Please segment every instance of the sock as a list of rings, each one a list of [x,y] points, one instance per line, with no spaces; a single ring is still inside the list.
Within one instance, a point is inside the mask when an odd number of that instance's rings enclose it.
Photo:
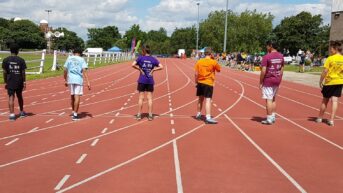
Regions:
[[[206,115],[206,119],[211,119],[211,115],[207,114],[209,115]]]
[[[15,115],[16,114],[12,113],[11,112],[10,117],[15,117]]]
[[[75,112],[72,114],[75,116],[77,116],[77,113]]]

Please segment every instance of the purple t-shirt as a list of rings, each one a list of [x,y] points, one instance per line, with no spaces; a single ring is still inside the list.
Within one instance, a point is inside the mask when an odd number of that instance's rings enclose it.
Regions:
[[[151,56],[139,56],[136,61],[138,66],[143,70],[144,74],[140,74],[138,81],[138,83],[147,84],[154,84],[154,81],[153,76],[150,76],[150,73],[154,68],[159,66],[159,61],[155,58]]]
[[[262,63],[262,67],[266,67],[266,74],[264,78],[263,85],[263,86],[270,87],[279,86],[281,82],[282,78],[282,75],[281,70],[284,65],[284,59],[282,54],[278,52],[272,52],[263,57]]]

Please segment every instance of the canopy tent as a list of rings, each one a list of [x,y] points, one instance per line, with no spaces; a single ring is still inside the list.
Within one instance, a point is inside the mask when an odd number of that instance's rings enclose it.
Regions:
[[[118,47],[115,46],[113,47],[107,50],[110,52],[121,52],[122,50]]]

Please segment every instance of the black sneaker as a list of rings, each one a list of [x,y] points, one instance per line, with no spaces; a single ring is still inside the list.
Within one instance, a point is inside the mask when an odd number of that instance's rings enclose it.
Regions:
[[[81,119],[76,115],[77,116],[73,115],[72,118],[73,121],[77,121]]]
[[[202,116],[203,115],[199,114],[195,116],[195,119],[198,120],[202,120]]]
[[[21,111],[19,115],[21,119],[22,118],[24,118],[28,115],[23,111]]]
[[[140,121],[142,118],[141,114],[137,114],[135,117],[136,120]]]
[[[14,115],[10,115],[9,118],[10,121],[15,121],[16,120],[16,116]]]

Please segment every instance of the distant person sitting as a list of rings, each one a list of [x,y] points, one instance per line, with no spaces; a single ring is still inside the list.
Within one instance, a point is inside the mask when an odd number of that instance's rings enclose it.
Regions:
[[[5,83],[5,90],[6,88],[9,96],[9,110],[10,112],[9,119],[13,121],[17,118],[16,117],[14,113],[14,101],[15,95],[17,96],[20,110],[20,112],[19,116],[22,118],[26,116],[26,114],[24,111],[24,102],[22,93],[26,88],[26,75],[25,71],[27,67],[26,68],[26,64],[25,60],[18,56],[19,51],[19,47],[17,44],[14,44],[10,45],[11,56],[8,57],[4,59],[2,64],[4,81]]]

